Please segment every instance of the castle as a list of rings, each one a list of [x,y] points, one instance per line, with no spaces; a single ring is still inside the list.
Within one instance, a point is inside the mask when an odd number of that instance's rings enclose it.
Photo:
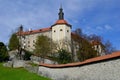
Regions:
[[[35,43],[38,36],[42,35],[46,36],[52,40],[53,41],[57,43],[61,50],[63,48],[70,52],[71,52],[71,45],[70,47],[71,43],[71,37],[74,36],[72,32],[71,33],[72,25],[69,24],[64,18],[64,13],[62,7],[60,7],[58,15],[58,19],[54,24],[49,27],[35,30],[24,31],[22,25],[19,30],[19,35],[18,35],[20,39],[21,46],[22,48],[27,50],[29,51],[33,51],[35,48]],[[91,43],[93,47],[97,52],[99,54],[103,53],[103,51],[102,47],[99,42],[94,41]]]
[[[51,39],[53,39],[51,40],[59,44],[61,48],[63,47],[62,44],[63,46],[63,40],[68,42],[69,41],[70,43],[71,39],[71,30],[72,26],[65,20],[64,19],[64,15],[62,7],[60,7],[58,15],[58,19],[54,24],[49,27],[36,30],[23,31],[23,27],[21,26],[19,30],[19,36],[22,38],[20,39],[22,48],[27,50],[32,51],[34,50],[34,45],[36,41],[37,37],[38,36],[42,35],[46,36]],[[69,46],[67,44],[65,45],[64,43],[65,47],[63,48],[65,48],[69,51],[71,51]]]

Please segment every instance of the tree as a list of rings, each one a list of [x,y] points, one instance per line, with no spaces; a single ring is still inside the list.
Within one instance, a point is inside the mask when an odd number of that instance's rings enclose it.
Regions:
[[[83,35],[82,30],[79,28],[77,28],[74,32],[78,35],[82,37]]]
[[[102,37],[95,34],[90,34],[92,35],[87,36],[87,40],[90,41],[94,40],[95,41],[101,42],[102,44]]]
[[[58,63],[63,64],[69,63],[72,62],[71,54],[65,50],[64,49],[60,49],[59,51],[58,49],[58,55],[57,60],[58,58]]]
[[[11,36],[11,37],[9,41],[8,47],[10,51],[13,50],[18,49],[19,45],[19,40],[16,34],[14,32]]]
[[[32,52],[28,51],[23,49],[22,51],[25,53],[23,57],[24,60],[30,60],[30,58],[32,54]]]
[[[7,49],[3,42],[0,42],[0,62],[2,62],[8,60],[9,58]]]
[[[84,60],[98,56],[96,51],[91,47],[93,46],[89,43],[90,42],[80,36],[80,35],[75,33],[72,35],[73,45],[73,46],[76,51],[75,53],[77,53],[76,57],[77,56],[79,61],[84,61]]]
[[[51,45],[52,47],[51,43],[51,39],[50,39],[46,36],[40,35],[42,36],[38,36],[35,44],[35,50],[34,50],[36,54],[42,58],[46,58],[44,57],[48,56],[48,53],[51,53]]]
[[[114,48],[109,40],[104,43],[102,37],[94,34],[93,34],[89,36],[88,35],[88,40],[91,41],[95,41],[99,42],[101,46],[104,51],[104,54],[111,54],[114,50],[115,52],[115,48]],[[101,54],[102,54],[102,53],[101,52]]]
[[[94,50],[89,42],[83,39],[83,41],[82,39],[80,44],[79,42],[79,46],[78,49],[77,54],[79,61],[83,61],[90,58],[97,57],[98,56],[96,51]]]
[[[110,40],[106,41],[105,45],[104,43],[105,47],[105,54],[110,54],[115,51],[115,49],[112,45],[110,41],[108,41]]]

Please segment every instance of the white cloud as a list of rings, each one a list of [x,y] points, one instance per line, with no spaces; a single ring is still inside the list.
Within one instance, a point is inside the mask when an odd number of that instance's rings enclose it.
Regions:
[[[107,24],[108,25],[96,26],[98,27],[87,26],[83,28],[83,33],[88,34],[88,35],[91,34],[104,34],[109,31],[109,32],[112,31],[112,27],[111,26]]]
[[[102,31],[103,29],[103,27],[99,26],[97,28],[96,26],[96,30]]]
[[[107,30],[112,30],[112,27],[111,26],[107,24],[108,25],[106,25],[103,27]]]

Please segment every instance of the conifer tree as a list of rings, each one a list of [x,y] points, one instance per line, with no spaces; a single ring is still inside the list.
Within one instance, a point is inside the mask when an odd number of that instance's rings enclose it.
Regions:
[[[8,47],[10,51],[13,50],[18,49],[19,45],[19,40],[16,34],[14,33],[11,35],[11,39],[10,37]]]
[[[8,58],[9,58],[7,49],[3,42],[0,42],[0,62],[2,62],[8,60]]]

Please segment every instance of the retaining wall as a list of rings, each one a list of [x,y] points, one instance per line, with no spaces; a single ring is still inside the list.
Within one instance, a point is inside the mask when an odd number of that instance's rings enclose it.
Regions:
[[[101,57],[90,59],[83,62],[69,64],[63,65],[54,65],[44,64],[40,64],[38,74],[40,74],[44,76],[49,77],[54,80],[119,80],[120,78],[120,52],[118,53],[116,53],[109,55]]]

